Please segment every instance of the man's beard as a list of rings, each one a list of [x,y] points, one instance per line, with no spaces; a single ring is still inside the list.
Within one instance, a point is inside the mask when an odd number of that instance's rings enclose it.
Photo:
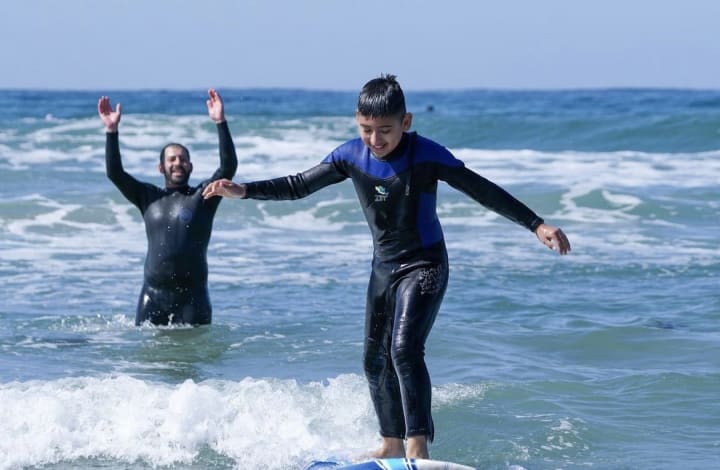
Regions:
[[[190,175],[189,172],[182,170],[182,175],[175,176],[170,172],[164,172],[165,178],[166,186],[184,186],[188,184],[189,179]]]

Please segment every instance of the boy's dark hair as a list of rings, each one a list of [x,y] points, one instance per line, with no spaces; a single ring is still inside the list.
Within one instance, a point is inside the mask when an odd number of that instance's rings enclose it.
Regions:
[[[362,115],[371,118],[380,118],[384,117],[397,116],[401,118],[406,114],[406,108],[404,95],[395,75],[387,74],[383,74],[378,78],[371,80],[364,85],[359,95],[357,106],[357,112]]]
[[[164,154],[167,148],[172,147],[178,147],[182,149],[185,153],[187,156],[189,160],[190,158],[190,153],[188,149],[183,145],[178,143],[169,143],[162,148],[160,152],[160,163],[164,165]]]

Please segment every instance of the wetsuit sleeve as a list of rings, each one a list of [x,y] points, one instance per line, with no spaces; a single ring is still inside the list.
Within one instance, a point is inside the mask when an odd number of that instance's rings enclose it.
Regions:
[[[110,132],[106,134],[106,149],[105,153],[106,161],[106,173],[108,177],[128,200],[143,211],[144,202],[146,191],[146,184],[139,181],[125,171],[122,164],[119,148],[119,132]]]
[[[235,148],[229,129],[227,122],[225,120],[224,122],[217,124],[219,143],[220,165],[208,182],[224,178],[228,179],[232,179],[236,172],[238,164]]]
[[[304,172],[285,177],[262,181],[246,183],[246,198],[252,199],[269,200],[291,200],[303,198],[325,187],[340,182],[348,177],[337,169],[334,163],[324,162]]]
[[[533,231],[545,221],[523,203],[518,200],[505,190],[496,184],[467,168],[463,164],[459,166],[449,166],[439,165],[439,177],[455,188],[461,191],[487,208]]]

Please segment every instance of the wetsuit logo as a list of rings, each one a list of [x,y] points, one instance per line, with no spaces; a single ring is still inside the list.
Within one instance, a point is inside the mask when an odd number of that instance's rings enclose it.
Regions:
[[[180,211],[178,215],[179,220],[184,223],[189,223],[192,219],[193,215],[192,211],[190,209],[183,207]]]
[[[385,202],[387,199],[389,195],[388,189],[381,185],[378,185],[374,188],[376,192],[375,197],[375,201],[378,202]]]
[[[444,279],[443,277],[444,273],[442,264],[436,266],[422,269],[419,274],[419,283],[421,291],[421,295],[436,294],[441,291],[444,286]]]

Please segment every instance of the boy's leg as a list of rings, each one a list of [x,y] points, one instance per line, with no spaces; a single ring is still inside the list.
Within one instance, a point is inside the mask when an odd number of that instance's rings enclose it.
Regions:
[[[388,304],[387,290],[391,287],[388,277],[390,273],[381,269],[373,269],[368,289],[366,312],[364,361],[364,368],[376,414],[380,425],[380,433],[383,437],[382,447],[375,453],[374,457],[399,457],[404,456],[403,440],[405,436],[405,423],[399,384],[391,358],[390,350],[393,316],[392,306]]]
[[[438,264],[416,268],[402,278],[396,291],[395,308],[391,353],[394,366],[399,381],[408,441],[407,457],[428,458],[427,443],[433,441],[434,429],[431,413],[431,382],[424,359],[425,343],[440,307],[447,284],[448,275],[447,264]]]

